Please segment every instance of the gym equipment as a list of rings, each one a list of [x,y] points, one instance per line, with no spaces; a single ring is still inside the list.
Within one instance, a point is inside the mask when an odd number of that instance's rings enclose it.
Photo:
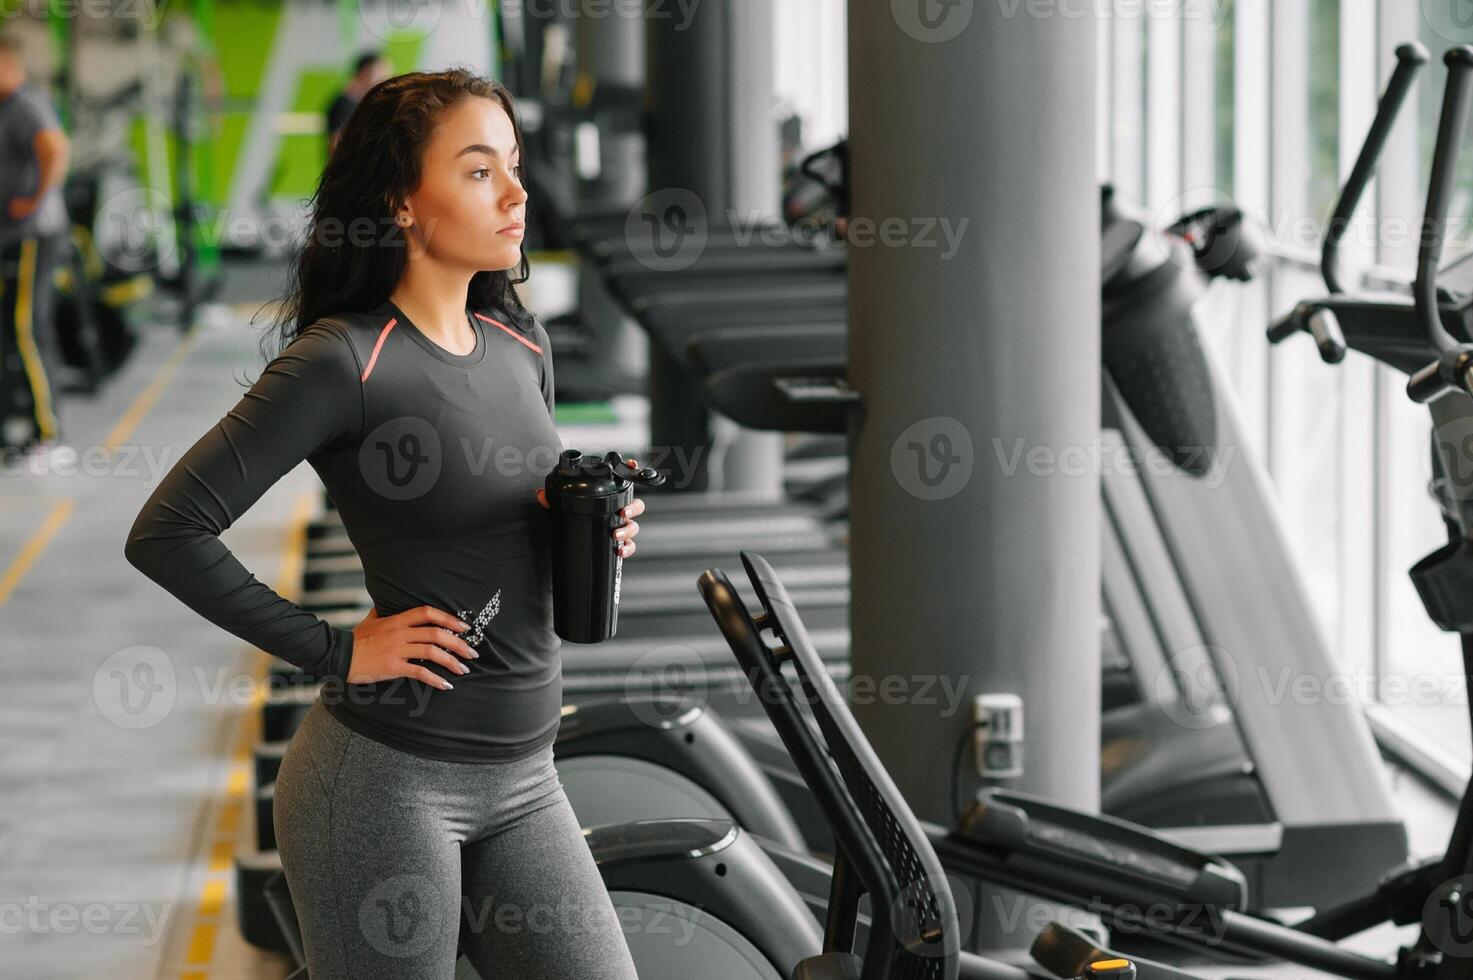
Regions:
[[[1068,810],[1024,795],[992,790],[980,795],[955,833],[922,821],[918,826],[939,858],[945,874],[977,883],[971,907],[983,910],[986,889],[1005,884],[1031,895],[1089,904],[1089,908],[1108,913],[1117,924],[1230,955],[1285,956],[1341,976],[1385,980],[1395,975],[1393,964],[1345,951],[1326,941],[1237,911],[1243,900],[1243,879],[1235,870],[1216,859],[1170,843],[1136,826]],[[802,689],[801,700],[813,705],[820,729],[830,731],[817,707],[844,703],[816,656],[799,613],[772,567],[759,556],[744,551],[740,556],[763,607],[756,619],[747,614],[723,573],[705,572],[698,584],[725,636],[740,660],[764,705],[785,701],[790,690],[780,666],[792,662]],[[798,751],[791,751],[806,781],[811,782]],[[774,636],[775,648],[761,638],[768,631]],[[792,750],[786,731],[777,726],[785,744]]]
[[[1131,663],[1134,692],[1114,692],[1104,724],[1103,810],[1162,831],[1201,849],[1225,854],[1249,871],[1256,901],[1268,906],[1323,905],[1359,888],[1407,858],[1405,831],[1391,802],[1373,740],[1357,707],[1279,703],[1259,686],[1236,681],[1291,664],[1296,676],[1329,676],[1334,666],[1275,520],[1259,465],[1239,450],[1228,467],[1216,464],[1225,449],[1242,447],[1238,422],[1194,330],[1190,311],[1209,277],[1241,275],[1252,265],[1250,251],[1223,248],[1218,234],[1247,246],[1231,213],[1197,213],[1191,253],[1185,240],[1156,233],[1107,189],[1103,195],[1103,416],[1105,452],[1169,464],[1109,469],[1102,481],[1106,516],[1102,546],[1104,603],[1111,642]],[[816,325],[801,343],[804,354],[784,359],[761,332],[743,349],[741,328],[696,337],[687,343],[692,362],[712,366],[708,344],[731,363],[706,375],[706,399],[715,409],[749,427],[791,428],[795,418],[817,431],[844,432],[855,394],[847,385],[846,332]],[[1327,768],[1346,772],[1350,782],[1333,802],[1308,789]],[[1352,847],[1365,861],[1352,868],[1332,856]]]
[[[1329,295],[1301,302],[1268,329],[1269,339],[1276,344],[1299,332],[1311,334],[1325,363],[1340,363],[1348,350],[1356,350],[1409,375],[1408,395],[1429,406],[1436,435],[1463,431],[1473,418],[1469,369],[1473,343],[1473,256],[1463,257],[1442,270],[1438,268],[1473,80],[1473,47],[1461,45],[1446,51],[1447,78],[1433,155],[1414,284],[1409,292],[1356,294],[1344,291],[1339,268],[1339,243],[1369,181],[1396,116],[1429,52],[1415,41],[1397,48],[1397,64],[1355,165],[1341,193],[1323,243],[1321,269]],[[1473,870],[1473,786],[1464,791],[1445,854],[1396,869],[1363,894],[1356,894],[1298,924],[1303,933],[1327,939],[1344,939],[1382,923],[1420,924],[1416,940],[1400,952],[1396,977],[1465,977],[1473,966],[1473,955],[1459,924]],[[1465,676],[1473,681],[1473,503],[1460,483],[1470,461],[1462,439],[1436,437],[1432,447],[1434,482],[1449,542],[1414,566],[1409,572],[1431,619],[1442,629],[1460,635]],[[1282,954],[1297,962],[1316,967],[1313,956]]]
[[[783,680],[778,654],[766,647],[740,598],[721,572],[707,572],[700,581],[702,592],[757,694],[831,824],[837,842],[822,936],[813,913],[753,838],[728,822],[692,819],[650,821],[594,827],[585,832],[622,920],[635,911],[648,923],[654,915],[700,910],[693,939],[672,945],[658,929],[626,930],[641,977],[809,977],[815,980],[906,975],[1024,979],[1024,970],[960,951],[961,929],[949,883],[927,838],[874,755],[810,645],[791,648],[808,697],[799,700]],[[283,876],[276,875],[264,889],[264,901],[283,927],[279,947],[300,957],[301,945]],[[763,603],[788,601],[776,579],[759,579],[750,558],[742,556]],[[797,706],[807,702],[818,731]],[[821,863],[810,868],[822,876]]]
[[[204,124],[205,108],[200,90],[198,55],[191,52],[184,60],[176,82],[172,108],[172,126],[177,150],[174,171],[175,201],[173,216],[179,259],[176,274],[164,282],[177,298],[179,328],[186,331],[194,326],[198,308],[218,295],[222,284],[216,246],[206,233],[207,206],[197,199],[195,169],[199,153],[198,133]]]
[[[125,362],[136,340],[132,320],[135,310],[154,293],[153,271],[157,265],[157,246],[134,159],[125,146],[124,119],[143,107],[143,86],[135,80],[104,96],[85,96],[75,91],[70,102],[69,120],[74,154],[62,191],[69,218],[70,259],[58,270],[56,311],[58,338],[65,362],[80,372],[79,390],[93,392]]]
[[[764,709],[830,822],[837,842],[822,954],[803,961],[794,975],[812,980],[901,976],[957,977],[960,968],[961,928],[954,899],[938,858],[905,801],[878,760],[799,624],[776,618],[792,609],[780,584],[762,560],[744,553],[741,558],[764,611],[755,622],[723,572],[704,572],[697,585]],[[863,942],[857,933],[862,898],[869,898],[870,922]],[[801,697],[790,687],[781,670],[790,661],[803,688]],[[783,645],[774,651],[760,636],[761,629],[771,629]]]
[[[572,216],[584,210],[626,210],[640,194],[644,174],[642,121],[643,27],[638,19],[571,17],[563,10],[533,17],[518,9],[497,8],[508,50],[506,81],[516,95],[528,165],[524,168],[529,196],[529,251],[566,248],[564,230]],[[593,401],[643,390],[642,364],[625,353],[627,330],[595,278],[579,274],[579,307],[573,312],[543,321],[558,355],[560,398]]]
[[[1125,980],[1141,976],[1143,970],[1154,976],[1171,980],[1190,980],[1191,975],[1166,964],[1131,956],[1106,948],[1082,932],[1055,922],[1046,927],[1036,938],[1030,950],[1032,958],[1051,975],[1059,978],[1091,980]]]

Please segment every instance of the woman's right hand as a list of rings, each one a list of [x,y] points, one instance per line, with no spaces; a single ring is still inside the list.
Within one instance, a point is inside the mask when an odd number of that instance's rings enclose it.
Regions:
[[[389,617],[379,617],[375,607],[353,630],[354,640],[351,665],[346,679],[349,684],[365,684],[401,677],[411,677],[437,688],[449,690],[454,686],[414,660],[433,660],[455,673],[469,673],[469,668],[451,653],[470,659],[477,659],[480,655],[455,633],[467,630],[469,626],[450,613],[425,604]]]

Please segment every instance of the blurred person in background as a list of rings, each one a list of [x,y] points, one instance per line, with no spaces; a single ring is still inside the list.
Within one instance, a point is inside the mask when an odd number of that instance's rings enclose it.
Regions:
[[[375,84],[390,76],[390,67],[383,55],[376,51],[366,51],[359,55],[355,63],[354,73],[344,88],[333,100],[327,110],[328,153],[331,154],[337,145],[341,131],[364,94]]]
[[[73,452],[60,441],[57,377],[60,356],[54,319],[53,273],[64,255],[68,222],[61,189],[68,167],[70,144],[45,88],[28,79],[20,45],[14,35],[0,34],[0,271],[0,444],[8,452],[19,449],[40,455]]]

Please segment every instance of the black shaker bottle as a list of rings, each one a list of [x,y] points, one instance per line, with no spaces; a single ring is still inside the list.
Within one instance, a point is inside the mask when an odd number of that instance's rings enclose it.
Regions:
[[[651,468],[632,469],[617,451],[603,457],[585,456],[578,450],[566,450],[544,482],[551,520],[550,546],[553,583],[555,633],[567,642],[596,643],[612,637],[616,630],[622,563],[612,531],[624,523],[618,512],[632,501],[634,483],[657,487],[665,482],[666,474]]]

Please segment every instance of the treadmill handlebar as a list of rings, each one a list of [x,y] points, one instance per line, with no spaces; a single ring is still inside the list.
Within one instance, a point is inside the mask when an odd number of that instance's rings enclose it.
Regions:
[[[1321,271],[1330,293],[1335,294],[1343,292],[1339,276],[1339,250],[1340,242],[1373,173],[1393,124],[1417,75],[1430,58],[1428,51],[1421,43],[1411,42],[1396,48],[1397,64],[1378,104],[1377,112],[1364,144],[1337,202],[1322,248]]]
[[[1455,343],[1438,320],[1437,267],[1442,255],[1444,233],[1457,174],[1457,163],[1466,120],[1469,97],[1473,90],[1473,46],[1460,45],[1448,50],[1444,58],[1448,71],[1433,156],[1413,293],[1419,321],[1437,349],[1446,350]]]
[[[1415,278],[1412,291],[1417,320],[1434,348],[1440,353],[1438,360],[1415,373],[1408,381],[1407,391],[1412,400],[1422,403],[1437,399],[1453,388],[1469,392],[1468,364],[1473,348],[1456,340],[1441,323],[1437,284],[1438,266],[1442,255],[1444,232],[1456,181],[1458,159],[1465,128],[1468,105],[1473,92],[1473,46],[1463,44],[1449,49],[1443,58],[1447,66],[1447,78],[1434,150]]]
[[[1334,312],[1326,306],[1312,302],[1306,301],[1298,304],[1286,315],[1273,323],[1267,330],[1267,337],[1270,343],[1277,344],[1298,332],[1306,332],[1314,338],[1320,357],[1325,363],[1336,364],[1344,360],[1347,346],[1339,321]]]
[[[1416,372],[1408,380],[1407,391],[1410,398],[1421,405],[1432,402],[1455,390],[1468,394],[1473,394],[1473,345],[1457,344],[1444,352],[1439,359]]]

